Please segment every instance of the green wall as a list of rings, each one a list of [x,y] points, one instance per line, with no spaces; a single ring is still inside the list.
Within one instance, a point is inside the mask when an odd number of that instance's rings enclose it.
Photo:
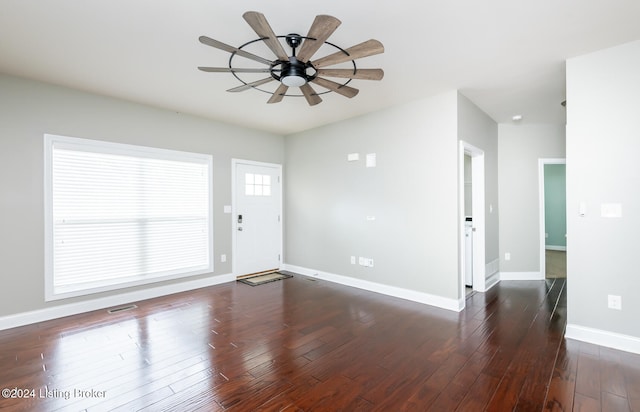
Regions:
[[[566,247],[566,164],[547,164],[544,166],[545,192],[545,232],[549,235],[546,239],[545,244],[549,246],[559,246]]]

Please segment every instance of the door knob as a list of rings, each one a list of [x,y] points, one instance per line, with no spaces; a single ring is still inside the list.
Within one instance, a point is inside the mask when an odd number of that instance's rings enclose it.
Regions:
[[[237,230],[239,231],[243,231],[243,228],[242,227],[238,227]]]

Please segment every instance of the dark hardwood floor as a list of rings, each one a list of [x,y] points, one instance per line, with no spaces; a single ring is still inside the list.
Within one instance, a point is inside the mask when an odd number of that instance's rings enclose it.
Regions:
[[[136,303],[139,308],[114,314],[98,311],[0,332],[0,388],[7,389],[0,398],[2,411],[109,410],[242,411],[509,411],[591,411],[640,411],[640,356],[562,338],[566,322],[566,279],[539,281],[504,281],[488,292],[469,295],[466,308],[461,314],[301,276],[296,277],[255,287],[231,283]],[[19,400],[5,395],[20,395]]]

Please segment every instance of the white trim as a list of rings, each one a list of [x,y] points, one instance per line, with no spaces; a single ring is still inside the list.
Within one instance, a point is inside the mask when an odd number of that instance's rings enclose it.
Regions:
[[[236,269],[237,265],[236,260],[237,253],[236,252],[237,224],[236,215],[237,217],[236,191],[236,168],[238,164],[250,165],[277,168],[280,187],[279,212],[280,219],[279,224],[280,235],[279,266],[282,267],[284,260],[284,238],[283,233],[284,215],[283,210],[284,188],[284,177],[282,171],[282,164],[270,163],[232,158],[231,161],[231,188],[232,192],[231,207],[232,222],[231,226],[232,236],[232,272],[235,276],[244,275],[236,273]]]
[[[544,275],[539,272],[500,272],[500,280],[543,280],[545,279]]]
[[[565,334],[565,338],[573,339],[628,352],[640,354],[640,338],[628,335],[620,334],[608,331],[581,326],[573,324],[567,324]]]
[[[288,264],[283,264],[283,269],[288,271],[306,276],[320,279],[339,284],[399,298],[433,306],[457,312],[460,312],[464,307],[465,298],[457,299],[452,299],[430,294],[368,281],[346,276],[334,274]]]
[[[499,266],[499,259],[496,259],[486,264],[486,270],[485,268],[486,277],[485,288],[480,292],[485,292],[487,291],[499,283],[500,279]]]
[[[565,251],[567,250],[566,246],[562,246],[546,245],[545,248],[546,250],[559,251]]]
[[[191,280],[174,284],[166,285],[100,298],[74,303],[60,305],[47,308],[0,317],[0,330],[3,330],[49,320],[92,311],[120,305],[197,289],[233,281],[235,281],[235,277],[231,274],[223,274],[195,280]]]
[[[539,194],[539,238],[540,244],[539,249],[540,271],[544,277],[546,270],[546,261],[545,250],[550,247],[545,245],[546,241],[545,216],[545,198],[544,193],[545,189],[544,180],[544,166],[547,164],[566,164],[566,158],[538,158],[538,172]]]
[[[501,273],[497,272],[491,275],[492,276],[487,277],[487,281],[485,285],[485,290],[482,292],[486,292],[488,291],[499,283],[501,279],[499,274]]]

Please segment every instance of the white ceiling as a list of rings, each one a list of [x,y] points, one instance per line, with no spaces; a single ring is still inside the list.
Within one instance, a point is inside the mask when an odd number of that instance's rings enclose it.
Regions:
[[[526,123],[565,123],[565,112],[559,103],[565,99],[565,59],[640,38],[640,0],[540,0],[534,1],[494,0],[394,0],[351,0],[315,2],[248,0],[100,0],[0,0],[0,72],[62,85],[96,93],[281,134],[289,134],[457,88],[499,123],[510,122],[513,115],[522,114]],[[322,103],[310,108],[302,97],[286,97],[280,104],[265,104],[270,96],[255,89],[233,94],[225,90],[242,84],[229,73],[203,73],[196,66],[227,66],[230,54],[198,43],[198,36],[205,35],[236,47],[258,37],[241,16],[248,9],[263,12],[277,36],[294,32],[305,36],[316,14],[328,14],[339,18],[343,23],[328,40],[344,49],[374,37],[385,45],[385,53],[357,60],[358,68],[383,68],[386,74],[382,81],[353,80],[350,85],[361,90],[352,100],[335,93],[324,94]],[[262,45],[251,50],[271,60],[276,58]],[[251,65],[252,61],[235,56],[234,61]],[[313,57],[321,57],[324,48]]]

